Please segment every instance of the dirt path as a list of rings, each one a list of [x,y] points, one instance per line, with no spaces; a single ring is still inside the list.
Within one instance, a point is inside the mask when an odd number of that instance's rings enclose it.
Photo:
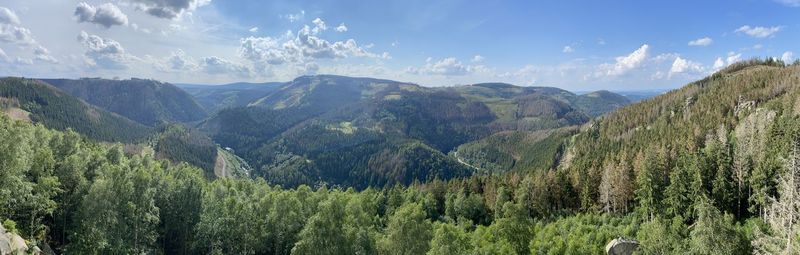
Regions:
[[[472,168],[476,170],[480,170],[480,169],[464,161],[459,157],[458,156],[458,152],[454,152],[454,156],[457,160],[460,163],[467,166]]]

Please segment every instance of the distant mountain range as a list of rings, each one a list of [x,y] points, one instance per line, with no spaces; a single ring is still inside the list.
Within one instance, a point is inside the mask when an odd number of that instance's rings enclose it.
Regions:
[[[552,135],[566,136],[575,132],[574,127],[631,102],[628,98],[612,92],[602,91],[578,94],[552,87],[523,87],[502,83],[486,83],[462,86],[434,88],[388,80],[327,75],[301,76],[286,83],[236,83],[216,86],[185,84],[174,85],[151,80],[59,79],[31,80],[8,78],[4,87],[9,102],[31,88],[44,91],[27,94],[34,95],[52,94],[62,102],[38,100],[34,97],[20,97],[18,108],[31,114],[33,121],[57,128],[70,128],[100,140],[141,143],[146,136],[161,156],[176,161],[186,161],[212,172],[219,164],[215,143],[244,158],[253,169],[251,175],[263,177],[271,183],[293,186],[301,184],[323,184],[362,187],[467,176],[477,172],[498,173],[548,167],[547,161],[519,156],[519,152],[532,148],[543,157],[558,152],[561,145],[557,139],[546,139]],[[93,120],[82,115],[87,113],[108,117]],[[171,127],[175,123],[184,123],[185,127]],[[59,113],[57,118],[42,115]],[[46,111],[36,111],[42,107],[51,107]],[[74,119],[87,121],[68,121],[72,115]]]
[[[241,82],[222,85],[207,85],[185,84],[175,84],[180,88],[191,94],[202,106],[208,113],[215,113],[222,109],[234,107],[244,106],[253,101],[264,96],[284,83],[279,82],[257,83],[247,83]]]
[[[230,147],[256,167],[255,174],[275,183],[294,185],[305,183],[324,183],[360,187],[393,183],[409,183],[415,180],[443,179],[472,174],[476,169],[447,154],[463,144],[490,136],[496,132],[511,131],[531,132],[581,124],[598,115],[629,103],[628,99],[610,92],[601,92],[579,95],[560,89],[544,87],[523,87],[499,83],[491,83],[442,88],[423,87],[419,85],[387,80],[326,75],[300,77],[279,87],[243,106],[222,110],[198,126],[223,146]]]

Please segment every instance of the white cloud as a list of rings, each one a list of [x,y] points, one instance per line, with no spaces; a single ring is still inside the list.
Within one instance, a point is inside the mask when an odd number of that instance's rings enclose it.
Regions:
[[[21,24],[19,19],[15,12],[9,9],[4,7],[0,7],[0,42],[13,43],[21,45],[35,45],[36,42],[31,35],[31,31],[27,28],[20,26]]]
[[[781,59],[784,62],[788,64],[793,62],[795,58],[794,57],[793,52],[789,51],[787,51],[782,54]]]
[[[202,71],[208,74],[217,75],[227,75],[231,74],[235,75],[239,77],[250,77],[251,71],[247,66],[227,60],[226,59],[214,56],[209,57],[205,57],[200,60],[200,67]]]
[[[137,3],[138,8],[153,16],[168,19],[176,19],[186,13],[190,13],[198,8],[209,4],[212,0],[132,0]]]
[[[741,58],[742,54],[740,53],[729,52],[727,58],[726,57],[727,65],[729,65],[741,61]]]
[[[344,32],[348,31],[348,30],[347,26],[343,23],[342,23],[334,29],[338,32]]]
[[[480,55],[476,55],[472,58],[471,62],[476,63],[482,62],[486,59],[482,56]]]
[[[701,73],[704,71],[704,67],[699,63],[684,59],[678,56],[674,61],[671,67],[669,72],[668,77],[671,77],[676,74],[687,73]]]
[[[82,43],[87,49],[84,55],[89,59],[88,64],[93,67],[104,69],[127,69],[129,65],[135,58],[125,52],[125,50],[118,42],[111,39],[100,37],[96,35],[91,35],[84,31],[82,31],[78,37],[78,41]]]
[[[318,34],[322,32],[323,31],[327,30],[327,27],[324,21],[319,18],[317,18],[312,21],[312,22],[315,26],[312,30],[313,34]]]
[[[25,27],[21,27],[12,25],[4,24],[0,24],[0,42],[13,43],[24,45],[32,45],[36,44],[36,42],[31,35],[31,31]]]
[[[248,31],[252,33],[254,33],[258,32],[259,28],[260,27],[253,27],[248,30]]]
[[[366,47],[360,47],[354,39],[349,39],[342,41],[335,41],[331,42],[320,37],[319,33],[327,28],[324,22],[318,18],[312,22],[316,25],[313,29],[306,25],[296,33],[291,31],[279,37],[252,37],[244,38],[240,39],[239,56],[252,62],[256,65],[256,70],[264,70],[266,65],[272,65],[293,64],[297,66],[303,66],[318,59],[341,59],[353,57],[362,57],[380,59],[389,59],[392,57],[387,53],[377,54],[368,51]]]
[[[34,49],[34,53],[35,59],[55,64],[59,61],[52,56],[51,56],[48,49],[42,46],[38,46]]]
[[[642,65],[647,58],[649,53],[649,45],[645,44],[630,54],[626,56],[621,56],[616,58],[616,62],[612,64],[610,63],[600,65],[597,73],[596,71],[596,76],[617,76],[622,75],[633,69],[634,69]]]
[[[455,58],[451,57],[446,58],[436,61],[430,57],[426,59],[426,64],[421,67],[408,67],[405,71],[405,73],[419,75],[431,75],[454,76],[463,76],[469,74],[481,73],[488,74],[494,71],[482,65],[467,65]]]
[[[713,65],[713,69],[716,70],[718,70],[726,66],[724,60],[720,57],[718,57],[715,61]]]
[[[16,60],[16,64],[23,65],[33,65],[33,61],[30,59],[19,57],[17,57]]]
[[[794,7],[800,7],[800,0],[774,0],[777,2],[783,4],[787,6]]]
[[[564,46],[564,47],[562,51],[564,53],[570,53],[574,52],[574,49],[570,46]]]
[[[711,44],[712,44],[713,41],[714,40],[708,37],[704,37],[688,42],[689,47],[690,46],[707,46]]]
[[[748,26],[750,25],[745,25],[734,31],[737,33],[743,33],[749,36],[756,38],[763,38],[772,36],[783,29],[780,26],[772,27],[759,27],[761,26],[753,27]]]
[[[10,59],[9,58],[5,52],[1,47],[0,50],[0,61],[6,62]]]
[[[155,63],[157,69],[164,72],[177,71],[183,71],[192,72],[198,70],[199,66],[195,61],[182,50],[178,49],[177,51],[173,52],[167,57],[161,61]]]
[[[306,11],[302,10],[301,11],[295,14],[290,14],[282,15],[278,16],[287,20],[292,23],[295,22],[303,20],[305,16],[305,12]]]
[[[77,18],[78,22],[84,22],[97,24],[107,28],[115,25],[119,25],[123,26],[128,24],[128,17],[115,5],[111,3],[107,3],[97,6],[93,6],[85,2],[82,2],[77,5],[73,15]]]
[[[4,7],[0,7],[0,24],[20,25],[20,21],[18,17],[14,12],[9,9]]]
[[[741,53],[729,52],[725,58],[721,57],[716,58],[712,67],[713,71],[715,72],[734,63],[741,61],[741,57],[742,55]]]

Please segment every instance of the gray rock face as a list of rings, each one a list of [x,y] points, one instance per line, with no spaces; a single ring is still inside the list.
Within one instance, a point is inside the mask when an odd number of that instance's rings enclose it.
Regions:
[[[24,252],[28,251],[28,247],[23,238],[18,235],[12,233],[6,232],[5,228],[0,225],[0,255],[12,254],[16,254],[18,252]]]
[[[608,255],[629,255],[633,254],[636,249],[638,248],[639,244],[637,241],[628,239],[621,238],[617,238],[609,242],[606,246],[606,251]]]

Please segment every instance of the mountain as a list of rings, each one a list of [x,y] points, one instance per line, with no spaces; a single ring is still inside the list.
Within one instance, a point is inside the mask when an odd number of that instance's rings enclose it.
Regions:
[[[43,79],[43,81],[54,86],[67,93],[98,107],[118,114],[148,126],[154,126],[165,123],[182,122],[191,122],[201,120],[206,117],[206,111],[187,93],[174,85],[146,79],[114,80],[94,78],[84,78],[79,80],[59,79]]]
[[[577,108],[593,117],[599,116],[605,113],[610,112],[616,109],[629,104],[632,102],[629,98],[613,92],[602,90],[580,95],[576,97],[571,101]]]
[[[413,84],[387,80],[326,75],[299,77],[243,107],[225,109],[200,124],[200,129],[210,134],[212,138],[223,146],[232,148],[255,167],[255,174],[273,182],[291,186],[306,183],[325,183],[359,187],[397,183],[409,183],[416,180],[444,179],[471,174],[477,169],[446,154],[463,144],[483,138],[502,131],[536,131],[582,124],[589,120],[590,116],[577,107],[601,106],[605,109],[611,109],[628,101],[614,101],[617,97],[582,97],[561,89],[541,87],[520,87],[507,84],[480,84],[447,88],[428,88]]]
[[[276,89],[284,83],[277,82],[257,83],[250,83],[241,82],[222,85],[206,85],[184,84],[177,84],[175,85],[192,95],[205,110],[210,113],[215,113],[223,109],[227,108],[244,106]]]
[[[143,139],[151,134],[152,129],[123,117],[88,104],[42,81],[22,78],[1,78],[0,83],[0,100],[6,108],[5,112],[15,113],[17,119],[27,119],[36,123],[41,123],[47,127],[62,130],[70,129],[94,139],[106,141],[131,142]]]

